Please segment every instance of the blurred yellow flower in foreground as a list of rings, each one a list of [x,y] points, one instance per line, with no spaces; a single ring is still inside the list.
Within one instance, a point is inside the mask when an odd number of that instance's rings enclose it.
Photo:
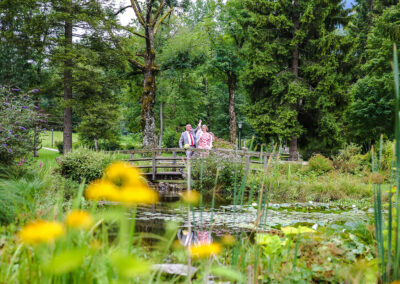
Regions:
[[[31,222],[24,226],[18,234],[18,236],[23,243],[29,244],[48,243],[63,235],[65,231],[63,226],[60,222],[53,221],[35,220],[37,221]]]
[[[111,200],[118,189],[113,183],[106,180],[95,180],[86,188],[85,195],[87,199],[92,200]]]
[[[207,244],[202,244],[196,245],[189,247],[189,251],[190,255],[194,258],[206,258],[210,256],[219,254],[222,250],[222,246],[218,243],[211,243],[209,244],[205,243]]]
[[[116,162],[108,167],[105,171],[103,179],[92,182],[87,188],[85,192],[86,198],[92,200],[104,200],[116,202],[119,202],[127,206],[130,206],[136,204],[152,204],[158,202],[158,193],[147,186],[147,184],[143,181],[139,171],[128,163]]]
[[[118,186],[140,186],[144,184],[144,183],[140,175],[140,171],[128,163],[124,162],[115,162],[106,168],[104,172],[104,177],[108,180],[114,183]]]
[[[195,205],[199,203],[200,199],[200,193],[194,190],[190,190],[192,191],[186,191],[181,194],[182,200],[187,203],[190,204]]]
[[[79,229],[88,229],[93,225],[94,221],[92,217],[89,212],[81,210],[73,210],[68,213],[66,217],[66,225],[69,227]]]

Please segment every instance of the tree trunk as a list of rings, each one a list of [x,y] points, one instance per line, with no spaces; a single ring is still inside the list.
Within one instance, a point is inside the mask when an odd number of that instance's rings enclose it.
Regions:
[[[157,147],[157,137],[155,133],[155,123],[154,110],[156,91],[156,75],[159,69],[155,64],[155,59],[154,38],[162,22],[172,13],[173,9],[172,7],[162,16],[163,10],[167,5],[167,2],[163,1],[160,2],[158,8],[155,8],[153,0],[144,1],[142,8],[138,0],[131,0],[131,6],[134,11],[138,21],[144,30],[144,34],[134,31],[133,34],[142,38],[145,40],[145,52],[136,53],[136,56],[143,57],[144,59],[144,64],[133,58],[128,59],[130,63],[140,70],[140,71],[144,76],[144,87],[142,95],[142,112],[141,117],[143,136],[143,147],[148,148],[153,148]],[[110,34],[116,43],[117,46],[120,46],[119,41],[115,37],[111,29],[109,29]]]
[[[292,161],[298,160],[297,142],[297,136],[292,136],[291,138],[289,154],[289,159]]]
[[[228,80],[229,104],[229,117],[230,121],[229,123],[230,137],[230,141],[231,143],[235,143],[236,139],[236,123],[235,102],[235,94],[237,83],[237,79],[235,75],[229,72],[227,72]]]
[[[208,127],[210,127],[210,112],[211,104],[209,96],[209,93],[208,82],[207,78],[204,78],[205,92],[205,94],[207,99],[207,103],[206,114],[207,115],[206,119]]]
[[[299,60],[299,50],[298,45],[296,42],[292,55],[292,67],[293,73],[296,79],[298,78]],[[297,141],[297,135],[293,135],[291,138],[290,146],[289,155],[290,160],[297,160],[298,158]],[[295,10],[293,21],[294,26],[293,33],[293,40],[295,40],[296,34],[299,28],[299,19],[298,12],[299,11]],[[298,111],[299,107],[302,103],[301,99],[299,99],[297,103],[296,108]],[[293,3],[296,10],[298,6],[298,1],[296,0]]]
[[[99,150],[98,145],[98,139],[96,138],[94,138],[95,151],[98,151]]]
[[[143,147],[148,148],[155,148],[157,145],[157,138],[155,132],[155,121],[154,112],[156,89],[156,77],[155,62],[154,39],[154,32],[152,26],[147,26],[146,31],[146,48],[144,74],[144,87],[142,95],[142,118],[143,140]]]
[[[64,108],[64,118],[63,141],[63,153],[65,154],[72,150],[72,107],[67,105],[72,98],[72,72],[73,62],[70,53],[72,50],[72,32],[73,28],[71,16],[71,6],[69,6],[68,17],[65,21],[65,54],[66,58],[64,64],[64,102],[66,103],[67,107]],[[73,5],[70,1],[68,5]]]
[[[163,132],[163,104],[165,103],[161,102],[160,105],[160,133],[159,144],[159,148],[162,148]]]
[[[34,139],[33,143],[34,153],[34,157],[39,157],[38,151],[39,149],[39,137],[40,133],[39,132],[38,123],[35,123],[34,132]],[[40,91],[41,81],[41,63],[39,62],[37,69],[37,80],[38,88]],[[40,106],[40,92],[36,94],[35,105],[38,109]]]

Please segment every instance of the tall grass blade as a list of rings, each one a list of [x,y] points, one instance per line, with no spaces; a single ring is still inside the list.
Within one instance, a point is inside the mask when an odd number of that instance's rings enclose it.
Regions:
[[[399,246],[400,244],[400,213],[400,198],[399,181],[400,159],[400,129],[399,116],[400,104],[399,81],[399,71],[397,53],[397,48],[394,44],[394,72],[395,94],[395,157],[396,165],[395,174],[396,196],[396,220],[395,243],[395,257],[393,261],[394,265],[394,279],[399,279],[399,272],[400,250]]]

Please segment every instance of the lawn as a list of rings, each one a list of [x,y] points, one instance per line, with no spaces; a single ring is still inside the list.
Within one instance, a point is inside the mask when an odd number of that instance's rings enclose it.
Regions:
[[[45,149],[40,149],[39,152],[39,157],[35,158],[35,160],[38,166],[42,163],[42,167],[45,168],[53,168],[58,167],[58,165],[55,159],[61,155],[57,152]]]
[[[53,145],[52,142],[52,134],[51,130],[50,130],[41,135],[42,142],[42,146],[45,147],[52,148],[56,148],[56,146],[55,144],[57,141],[62,142],[63,140],[63,132],[61,131],[54,131],[53,134]],[[78,140],[78,136],[75,132],[74,134],[73,132],[72,139],[73,144],[77,142]]]

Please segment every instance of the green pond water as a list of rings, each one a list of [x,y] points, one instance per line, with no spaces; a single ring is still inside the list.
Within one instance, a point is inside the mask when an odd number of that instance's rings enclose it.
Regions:
[[[268,210],[264,212],[257,227],[256,222],[259,211],[256,203],[242,206],[238,205],[218,205],[213,208],[208,204],[192,208],[190,212],[190,216],[191,226],[193,231],[203,232],[207,231],[214,236],[221,236],[225,234],[233,234],[241,232],[250,232],[256,229],[259,231],[268,231],[272,229],[287,226],[305,225],[311,227],[328,226],[349,221],[362,221],[366,222],[373,217],[373,212],[372,208],[360,208],[355,205],[351,205],[346,207],[333,204],[321,203],[269,204]],[[188,206],[180,203],[170,202],[164,202],[150,207],[137,207],[136,223],[137,231],[142,232],[163,233],[166,222],[175,222],[179,224],[183,230],[188,228]]]

